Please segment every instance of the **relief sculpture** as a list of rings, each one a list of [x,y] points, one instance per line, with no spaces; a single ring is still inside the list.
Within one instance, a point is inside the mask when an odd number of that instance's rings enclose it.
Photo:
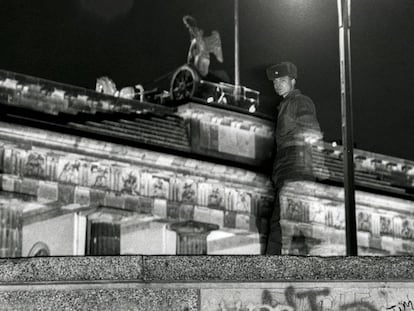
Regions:
[[[302,222],[307,222],[309,219],[309,204],[305,202],[293,200],[293,199],[288,198],[287,201],[287,205],[284,210],[285,217],[290,220]]]
[[[404,220],[402,224],[401,237],[405,239],[413,239],[414,237],[414,232],[412,226],[408,220]]]
[[[107,188],[108,186],[108,181],[109,169],[106,167],[101,166],[98,164],[91,164],[90,168],[91,178],[90,180],[93,187],[102,188]]]
[[[380,219],[380,234],[383,235],[387,235],[392,236],[393,234],[392,222],[391,218],[381,216]]]
[[[28,156],[27,161],[25,167],[25,176],[34,177],[43,177],[44,173],[45,158],[43,155],[36,153],[30,153]]]
[[[197,201],[196,198],[196,184],[191,180],[186,180],[184,183],[183,187],[182,185],[182,201],[188,203],[194,203]]]
[[[371,232],[371,215],[366,213],[361,212],[359,213],[358,214],[358,219],[357,223],[358,227],[358,230],[362,231]]]
[[[234,206],[234,210],[237,211],[241,212],[250,213],[251,209],[251,195],[245,192],[239,191],[237,192],[236,201]]]
[[[125,177],[126,178],[122,177],[122,187],[121,192],[124,193],[132,195],[139,195],[139,182],[137,176],[133,172],[129,172],[129,174]]]
[[[150,190],[151,196],[161,198],[168,198],[169,190],[169,185],[168,181],[160,177],[153,176]]]
[[[68,161],[64,166],[62,171],[59,176],[59,180],[63,182],[75,184],[79,182],[79,172],[81,164],[80,161],[73,161],[75,162]]]
[[[216,208],[220,208],[223,206],[224,202],[224,190],[219,187],[220,186],[212,185],[211,190],[211,191],[208,196],[208,206],[211,207]]]

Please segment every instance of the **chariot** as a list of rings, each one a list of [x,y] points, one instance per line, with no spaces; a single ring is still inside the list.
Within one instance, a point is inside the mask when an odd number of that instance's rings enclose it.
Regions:
[[[226,104],[248,109],[253,113],[259,104],[259,98],[260,92],[244,86],[238,86],[223,82],[217,82],[209,81],[208,76],[204,79],[196,68],[190,64],[185,64],[177,69],[172,75],[170,82],[169,93],[170,100],[175,101],[180,101],[192,99],[204,100],[208,103]]]

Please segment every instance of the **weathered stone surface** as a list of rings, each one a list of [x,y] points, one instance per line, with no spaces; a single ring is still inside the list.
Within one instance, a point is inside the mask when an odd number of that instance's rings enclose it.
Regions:
[[[273,126],[272,121],[258,118],[253,116],[194,103],[190,103],[179,106],[177,114],[186,119],[191,130],[191,141],[192,151],[196,153],[200,153],[212,156],[218,156],[221,158],[231,158],[243,163],[262,164],[271,157],[273,144]]]
[[[149,288],[127,288],[129,287],[121,288],[113,284],[107,284],[104,286],[90,286],[93,288],[86,288],[89,286],[78,286],[78,288],[71,286],[58,286],[58,289],[48,286],[33,286],[16,290],[9,289],[4,291],[0,289],[0,302],[1,300],[0,310],[135,310],[158,311],[187,311],[198,310],[198,290],[194,289]]]
[[[325,257],[269,256],[150,256],[144,256],[143,260],[145,281],[187,281],[191,280],[204,281],[266,281],[309,280],[397,280],[414,278],[414,262],[411,257]]]
[[[407,310],[411,307],[414,290],[414,262],[411,257],[324,257],[270,256],[128,256],[111,257],[51,257],[20,259],[6,259],[0,261],[0,310],[167,310],[246,311],[258,306],[267,310],[292,311],[365,310],[375,311],[390,310]]]
[[[104,257],[50,257],[34,258],[4,259],[0,260],[0,283],[15,282],[30,282],[35,281],[39,282],[48,281],[75,281],[98,280],[142,280],[142,258],[139,256],[126,257],[106,256]]]
[[[0,281],[3,285],[9,282],[58,281],[119,280],[139,282],[224,281],[262,281],[335,280],[375,280],[390,281],[409,280],[414,278],[414,262],[411,257],[311,257],[289,256],[117,256],[94,257],[46,257],[38,258],[6,259],[0,260]]]

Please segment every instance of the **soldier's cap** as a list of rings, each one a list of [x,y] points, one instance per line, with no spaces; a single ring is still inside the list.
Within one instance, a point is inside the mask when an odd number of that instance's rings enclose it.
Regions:
[[[274,65],[271,66],[266,69],[266,73],[269,80],[273,81],[276,78],[287,76],[291,77],[292,78],[297,79],[297,67],[292,63],[288,61],[284,62],[282,62],[278,64]]]

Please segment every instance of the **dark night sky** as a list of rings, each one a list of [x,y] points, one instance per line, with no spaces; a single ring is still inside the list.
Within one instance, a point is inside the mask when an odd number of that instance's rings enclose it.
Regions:
[[[177,68],[185,62],[189,44],[189,35],[181,19],[186,13],[194,16],[208,35],[211,30],[219,30],[223,41],[224,65],[213,61],[211,69],[225,69],[233,81],[234,73],[233,48],[233,0],[46,0],[0,0],[0,68],[94,89],[96,77],[107,75],[114,80],[119,88],[140,83],[145,84]],[[411,89],[414,84],[414,0],[353,0],[352,5],[352,34],[351,32],[354,117],[354,138],[358,148],[366,150],[414,160],[414,93]],[[240,35],[241,83],[262,92],[260,111],[274,114],[278,99],[265,75],[265,68],[276,61],[291,60],[299,67],[298,87],[314,100],[325,139],[329,141],[341,139],[340,114],[337,9],[335,0],[240,0]]]

